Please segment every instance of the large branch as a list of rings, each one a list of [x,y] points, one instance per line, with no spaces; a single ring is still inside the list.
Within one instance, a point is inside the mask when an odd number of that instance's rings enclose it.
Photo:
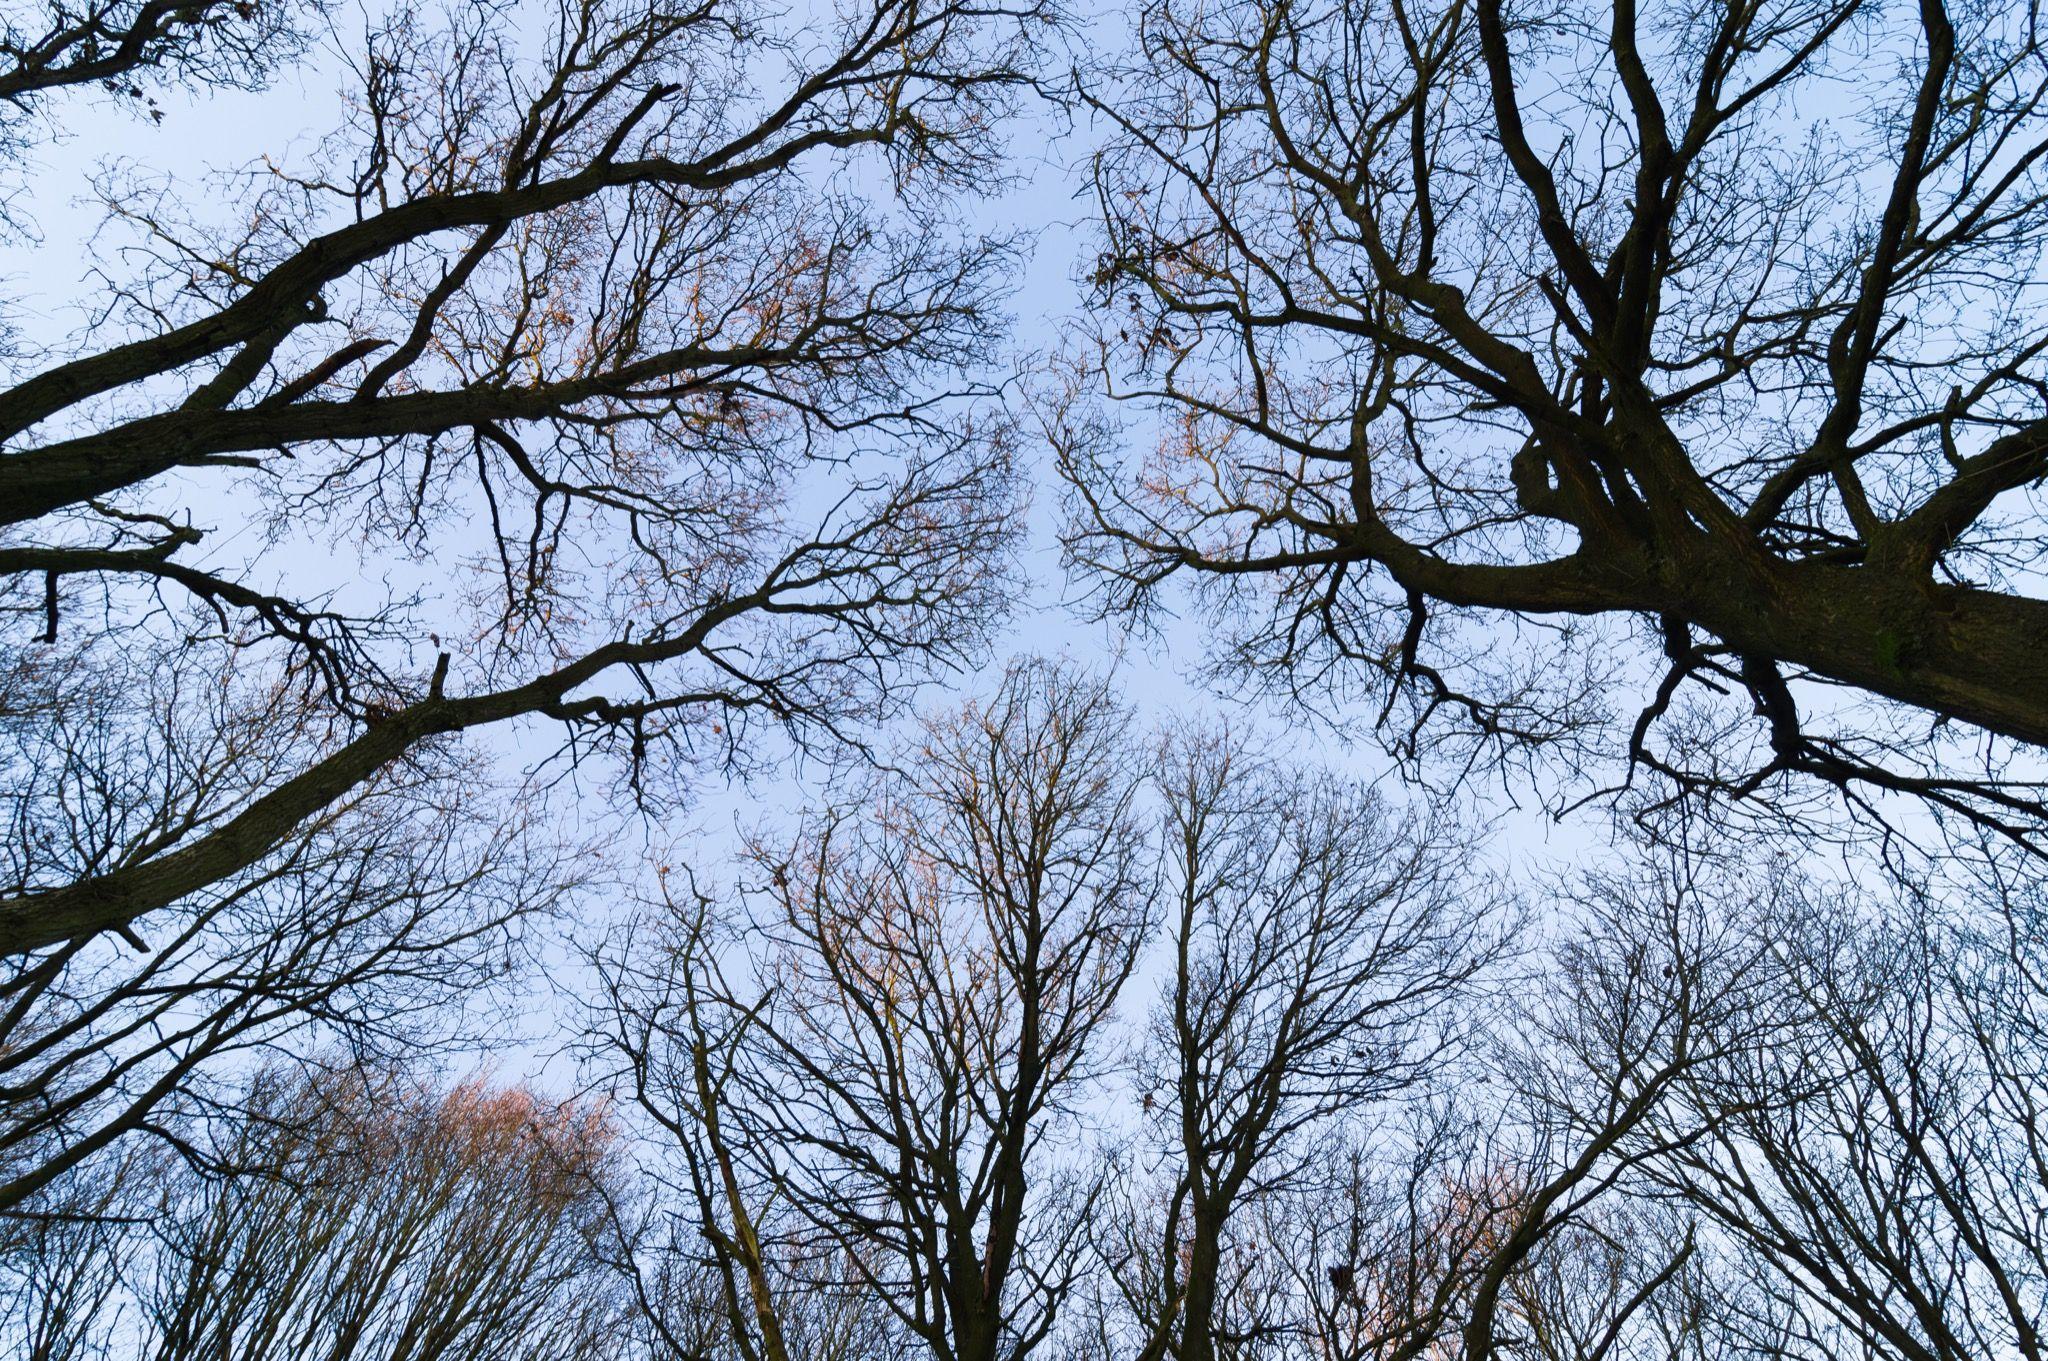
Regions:
[[[0,460],[0,523],[18,523],[134,486],[181,466],[247,462],[241,455],[313,442],[387,439],[554,417],[580,403],[608,396],[630,396],[634,386],[694,371],[766,366],[805,357],[801,345],[678,348],[646,357],[607,372],[524,387],[482,387],[344,401],[319,401],[219,410],[183,408],[134,420],[109,430],[56,443]]]
[[[147,0],[127,19],[116,18],[114,5],[100,6],[68,22],[60,21],[34,42],[0,47],[0,100],[21,104],[39,92],[106,81],[177,58],[180,44],[198,43],[206,29],[220,25],[236,7],[227,0]]]
[[[645,185],[713,192],[782,169],[808,151],[887,140],[896,128],[892,120],[872,128],[804,133],[747,159],[734,160],[725,148],[688,162],[659,158],[619,162],[604,160],[569,175],[518,188],[447,195],[408,202],[310,241],[280,263],[233,303],[197,321],[45,371],[0,395],[0,438],[10,438],[84,400],[215,356],[277,328],[317,321],[324,313],[319,290],[355,269],[410,242],[444,232],[491,227],[562,208],[613,189]],[[0,499],[11,522],[47,512],[53,505],[18,500],[36,485],[30,468],[46,450],[0,455]]]
[[[1382,528],[1368,527],[1354,539],[1356,555],[1383,565],[1403,586],[1450,604],[1535,614],[1625,612],[1678,617],[1703,628],[1742,652],[1772,657],[1828,678],[2027,742],[2048,747],[2048,697],[2041,685],[2041,660],[2048,655],[2048,602],[1976,587],[1936,584],[1922,576],[1821,562],[1790,563],[1704,532],[1657,545],[1656,553],[1594,545],[1551,563],[1511,566],[1453,563],[1417,548]],[[2018,455],[2008,450],[1992,467],[2039,469],[2044,454],[2037,434]],[[1924,513],[1937,518],[1943,505],[1938,496]]]
[[[703,647],[717,628],[753,610],[772,607],[782,587],[772,579],[756,591],[712,605],[680,634],[644,643],[613,642],[520,686],[454,699],[440,693],[448,661],[444,654],[428,696],[390,714],[193,843],[165,855],[56,888],[0,899],[0,955],[18,955],[91,934],[115,929],[256,865],[300,824],[424,740],[476,726],[549,710],[578,688],[614,666],[643,666],[682,657]]]

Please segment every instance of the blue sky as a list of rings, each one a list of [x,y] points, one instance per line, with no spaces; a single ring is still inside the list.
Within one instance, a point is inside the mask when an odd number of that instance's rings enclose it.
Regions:
[[[100,293],[87,252],[100,218],[89,188],[98,169],[123,163],[173,180],[186,202],[207,202],[209,176],[308,146],[338,117],[339,64],[329,46],[281,72],[264,92],[161,93],[162,123],[151,122],[96,91],[74,95],[59,115],[62,137],[39,145],[36,164],[22,168],[35,194],[29,206],[42,240],[0,247],[13,324],[30,341],[54,339],[72,331]],[[1198,675],[1207,632],[1198,617],[1169,619],[1156,637],[1128,640],[1071,605],[1078,592],[1063,576],[1057,539],[1059,492],[1049,466],[1041,459],[1023,565],[1030,581],[990,662],[997,670],[1009,655],[1060,654],[1113,673],[1143,722],[1203,710],[1276,746],[1375,780],[1393,775],[1385,758],[1365,744],[1344,745],[1303,716],[1213,693]],[[1027,378],[1037,357],[1058,351],[1082,301],[1072,279],[1090,253],[1083,186],[1091,132],[1040,112],[1027,115],[1011,133],[1019,183],[993,201],[964,206],[972,225],[1028,231],[1034,242],[1016,283],[1012,367]],[[656,827],[635,826],[593,799],[563,812],[602,830],[614,846],[615,868],[628,882],[642,871],[641,836],[667,844],[716,878],[738,828],[774,821],[823,794],[831,772],[818,764],[793,762],[745,785],[706,776],[691,808]],[[203,558],[215,565],[241,564],[261,584],[277,579],[347,589],[363,565],[349,553],[333,551],[314,534],[265,552],[233,503],[212,493],[185,501],[205,525],[210,497],[218,501]],[[1607,814],[1596,807],[1559,827],[1526,803],[1519,811],[1494,788],[1467,790],[1494,829],[1493,855],[1515,880],[1554,871],[1608,842]],[[606,889],[588,902],[586,927],[601,927],[618,905],[619,889]],[[517,763],[522,741],[546,741],[546,734],[528,728],[491,735]],[[548,1017],[526,1016],[533,1053],[547,1051]],[[389,569],[400,585],[433,584],[435,577],[400,565]],[[958,677],[959,691],[986,691],[989,676]],[[362,33],[364,19],[336,15],[343,36]],[[930,702],[958,702],[936,687]]]

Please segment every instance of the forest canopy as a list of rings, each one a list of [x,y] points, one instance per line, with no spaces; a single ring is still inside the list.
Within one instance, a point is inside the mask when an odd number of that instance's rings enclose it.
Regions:
[[[1072,9],[1053,0],[469,0],[348,10],[310,0],[25,0],[0,16],[0,247],[16,268],[0,322],[0,1339],[22,1358],[594,1356],[1096,1361],[2038,1357],[2048,1303],[2044,948],[2048,410],[2048,55],[2036,0],[1150,0]],[[189,173],[173,142],[213,111],[240,161]]]

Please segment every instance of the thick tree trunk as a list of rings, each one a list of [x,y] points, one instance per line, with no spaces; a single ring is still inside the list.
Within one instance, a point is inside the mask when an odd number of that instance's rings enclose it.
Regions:
[[[1356,545],[1410,590],[1451,605],[1539,614],[1637,613],[1678,618],[1717,637],[1744,654],[1766,657],[2021,741],[2048,747],[2048,601],[1975,588],[1940,584],[1910,570],[1813,562],[1791,563],[1703,532],[1654,546],[1592,547],[1566,558],[1527,566],[1465,565],[1423,553],[1375,527],[1364,527]]]
[[[1949,586],[1869,567],[1810,564],[1775,566],[1760,581],[1755,574],[1715,570],[1710,559],[1689,573],[1689,554],[1674,563],[1673,597],[1668,610],[1694,622],[1745,652],[1763,654],[1842,682],[2030,743],[2048,746],[2048,686],[2043,685],[2043,664],[2048,661],[2048,602],[1977,589]]]

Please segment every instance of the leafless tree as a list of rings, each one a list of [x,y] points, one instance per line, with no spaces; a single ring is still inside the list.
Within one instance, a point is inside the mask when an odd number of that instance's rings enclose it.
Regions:
[[[865,805],[813,814],[790,849],[756,845],[751,864],[767,880],[753,904],[764,955],[754,984],[729,981],[688,909],[679,948],[618,990],[617,1040],[641,1103],[686,1153],[691,1197],[759,1355],[776,1360],[800,1354],[782,1335],[781,1299],[854,1289],[887,1312],[896,1347],[951,1361],[1004,1361],[1031,1353],[1048,1337],[1084,1263],[1076,1245],[1097,1186],[1076,1141],[1075,1111],[1116,1056],[1105,1047],[1121,987],[1137,961],[1152,908],[1147,840],[1135,809],[1141,770],[1124,711],[1105,685],[1044,662],[1013,667],[993,699],[931,722],[901,775],[883,782]]]
[[[1133,1353],[1145,1361],[1170,1356],[1191,1361],[1245,1353],[1273,1317],[1259,1302],[1238,1309],[1226,1290],[1226,1276],[1261,1202],[1330,1178],[1320,1170],[1337,1116],[1364,1123],[1370,1112],[1446,1067],[1459,1038],[1453,1007],[1498,949],[1501,918],[1473,870],[1471,840],[1450,819],[1404,821],[1367,790],[1260,762],[1228,741],[1185,733],[1170,743],[1162,765],[1172,970],[1155,1018],[1141,1098],[1165,1152],[1161,1213],[1128,1221],[1107,1250],[1112,1270],[1145,1334]]]
[[[100,1355],[125,1307],[168,1356],[614,1354],[706,1361],[956,1355],[957,1294],[994,1330],[999,1355],[1259,1361],[1795,1361],[2031,1355],[2039,1302],[2040,906],[2021,880],[1985,877],[1973,898],[1858,901],[1782,861],[1747,865],[1661,851],[1626,869],[1584,873],[1546,893],[1542,914],[1501,909],[1453,823],[1397,818],[1364,791],[1254,761],[1226,742],[1180,736],[1167,763],[1169,950],[1160,1006],[1128,1086],[1085,1080],[1116,1048],[1112,988],[1049,992],[1096,1028],[1030,1117],[1018,1178],[996,1182],[1023,1040],[1020,979],[1002,983],[989,880],[967,885],[944,848],[942,811],[1020,803],[939,795],[978,765],[943,761],[1019,733],[973,712],[937,729],[940,779],[894,774],[880,803],[810,823],[795,855],[767,854],[757,923],[681,887],[609,957],[608,1047],[636,1099],[622,1110],[340,1072],[317,1080],[266,1074],[208,1161],[93,1162],[13,1217],[3,1252],[7,1327],[41,1357]],[[1138,851],[1094,863],[1146,865],[1128,761],[1087,802]],[[1122,876],[1131,918],[1099,915],[1095,948],[1123,950],[1149,918],[1154,881]],[[622,1122],[649,1118],[645,1179],[629,1177]],[[1115,1120],[1121,1108],[1139,1137],[1106,1145],[1069,1115]],[[835,901],[862,936],[819,936],[817,909]],[[763,933],[780,943],[758,970],[734,950]],[[1008,1276],[999,1264],[1010,1205],[1019,1206]],[[959,1243],[988,1253],[950,1277]],[[933,979],[980,980],[982,991],[945,992]],[[1502,955],[1506,931],[1543,937]],[[1112,753],[1136,749],[1118,720]]]
[[[593,775],[653,808],[707,761],[750,767],[773,755],[762,726],[829,744],[902,700],[906,681],[971,653],[998,600],[1017,502],[1006,423],[983,403],[1010,243],[963,227],[946,201],[1001,182],[996,127],[1059,17],[1046,7],[888,0],[801,19],[746,4],[571,0],[393,9],[356,35],[279,0],[122,3],[28,11],[0,25],[0,89],[9,135],[38,145],[107,80],[130,103],[161,83],[245,86],[317,49],[340,52],[345,113],[325,141],[203,186],[107,167],[90,308],[79,330],[16,316],[0,370],[0,1045],[0,1209],[194,1093],[210,1057],[319,1024],[369,1046],[390,1017],[463,992],[516,956],[515,921],[559,902],[577,847],[541,815],[550,786]]]
[[[1918,886],[1832,884],[1784,858],[1745,865],[1709,849],[1651,855],[1627,872],[1589,874],[1557,902],[1567,931],[1500,1067],[1512,1137],[1486,1141],[1482,1180],[1461,1175],[1458,1187],[1489,1186],[1491,1228],[1463,1288],[1435,1294],[1454,1306],[1444,1355],[1952,1358],[2033,1353],[2041,1308],[2039,1109],[2038,905],[2026,879],[1985,870],[1979,879]],[[1475,1220],[1455,1203],[1438,1241],[1450,1241]],[[1428,1318],[1404,1293],[1399,1314]]]
[[[1558,802],[1653,771],[1659,799],[1705,792],[1805,817],[1802,791],[1838,786],[1858,814],[1886,818],[1886,795],[1916,795],[1939,812],[2041,845],[2043,805],[2028,745],[2048,741],[2036,663],[2048,620],[2035,580],[2042,526],[2030,496],[2048,468],[2040,260],[2048,229],[2048,62],[2032,0],[1521,4],[1519,0],[1382,0],[1342,5],[1155,1],[1138,6],[1129,60],[1093,94],[1114,130],[1094,175],[1101,234],[1095,336],[1080,369],[1152,422],[1139,458],[1107,416],[1070,406],[1054,421],[1077,511],[1069,541],[1111,610],[1141,609],[1168,580],[1192,578],[1234,625],[1220,660],[1340,710],[1364,683],[1397,750],[1452,738],[1495,758],[1556,759],[1570,774]]]
[[[951,653],[977,622],[1010,509],[1002,430],[959,413],[943,380],[983,359],[1003,245],[953,231],[923,191],[981,182],[1003,93],[1027,77],[1018,63],[1035,12],[881,5],[796,37],[715,5],[678,11],[589,3],[552,10],[532,53],[513,47],[511,16],[473,7],[438,29],[408,11],[367,35],[346,123],[317,159],[357,169],[340,182],[282,165],[256,173],[236,226],[214,227],[200,206],[140,185],[107,184],[108,209],[134,238],[82,354],[29,356],[6,395],[5,504],[16,617],[59,653],[110,629],[129,650],[195,635],[268,659],[321,740],[185,838],[75,878],[28,876],[0,908],[0,946],[17,953],[119,926],[259,863],[292,829],[378,770],[438,737],[530,714],[565,722],[578,749],[616,734],[621,751],[644,758],[649,741],[721,746],[749,713],[833,721],[877,702],[904,654]],[[402,595],[349,615],[189,565],[198,489],[214,484],[269,506],[278,529],[312,519],[448,571],[483,554],[476,599],[446,617],[448,647]],[[813,186],[864,148],[904,186],[895,214]],[[794,504],[823,490],[807,471],[852,462],[821,517]],[[473,515],[492,531],[468,538],[452,523]],[[893,468],[859,455],[895,448]]]
[[[1752,1256],[1755,1295],[1772,1304],[1787,1356],[1861,1355],[1917,1359],[2040,1355],[2048,1247],[2040,1222],[2044,1191],[2040,1111],[2048,1083],[2042,1064],[2041,902],[2031,877],[1991,876],[1884,896],[1788,877],[1772,897],[1764,943],[1777,1023],[1772,1042],[1729,1044],[1678,1083],[1679,1098],[1636,1136],[1656,1153],[1642,1164],[1655,1188],[1681,1200]]]
[[[67,1196],[43,1195],[5,1246],[10,1310],[3,1337],[10,1354],[41,1357],[304,1358],[454,1361],[458,1358],[613,1355],[628,1317],[604,1209],[626,1180],[615,1129],[598,1106],[542,1102],[527,1090],[474,1080],[450,1087],[412,1078],[391,1067],[342,1066],[323,1072],[275,1065],[246,1080],[234,1121],[190,1125],[189,1136],[215,1144],[204,1165],[147,1144],[119,1164],[101,1160],[61,1184]]]
[[[2042,911],[2028,855],[1993,837],[1941,882],[1826,880],[1817,865],[1731,843],[1715,824],[1510,896],[1479,865],[1473,833],[1443,812],[1399,815],[1370,789],[1256,757],[1228,738],[1180,729],[1159,761],[1160,872],[1118,876],[1132,904],[1096,948],[1166,920],[1159,1001],[1120,1081],[1049,1094],[1009,1184],[991,1175],[1033,1045],[996,999],[1029,992],[997,951],[995,867],[1034,863],[993,833],[1040,823],[981,790],[1039,790],[991,754],[1039,752],[1042,770],[1083,770],[1001,705],[906,755],[873,807],[812,814],[793,854],[757,845],[751,863],[765,885],[745,913],[682,891],[613,958],[609,1043],[674,1162],[661,1192],[669,1246],[648,1260],[688,1282],[671,1333],[718,1318],[719,1345],[742,1357],[965,1354],[962,1320],[985,1320],[1005,1347],[1082,1361],[1814,1361],[1834,1355],[1921,1361],[2035,1353],[2041,1297]],[[1088,1111],[1121,1136],[1094,1140],[1054,1113],[1092,1090]],[[1110,1011],[1087,1012],[1093,1054],[1119,1052]],[[1117,955],[1109,984],[1068,995],[1104,1009],[1129,962]],[[1029,1204],[1005,1238],[1003,1184]]]
[[[1372,817],[1314,818],[1309,810],[1347,807],[1327,789],[1296,790],[1289,816],[1251,816],[1289,786],[1193,765],[1175,826],[1208,830],[1186,882],[1194,922],[1240,899],[1257,905],[1181,963],[1156,1044],[1173,1061],[1155,1107],[1164,1176],[1133,1159],[1097,1239],[1113,1290],[1098,1293],[1086,1355],[1411,1361],[1541,1356],[1578,1360],[1827,1355],[1798,1341],[1815,1314],[1743,1240],[1742,1212],[1716,1216],[1675,1188],[1702,1151],[1741,1142],[1763,1096],[1733,1091],[1725,1075],[1783,1058],[1803,1022],[1774,946],[1792,871],[1780,861],[1751,866],[1660,853],[1630,867],[1586,872],[1543,892],[1540,912],[1491,911],[1446,831],[1381,822],[1387,852],[1355,861],[1303,854],[1303,848],[1350,846]],[[1289,920],[1336,924],[1331,904],[1351,904],[1351,924],[1328,939],[1363,960],[1410,940],[1338,987],[1317,988],[1314,962],[1272,951],[1261,969],[1246,968]],[[1310,1020],[1327,997],[1360,1019],[1289,1055],[1277,1044],[1297,1010]],[[1317,883],[1295,867],[1354,866],[1315,894],[1280,891]],[[1818,1069],[1777,1074],[1772,1093],[1826,1083]],[[1524,940],[1514,956],[1499,955],[1501,931]]]
[[[104,1160],[64,1180],[60,1191],[39,1196],[32,1212],[8,1217],[0,1244],[0,1334],[9,1355],[28,1361],[78,1361],[104,1354],[124,1318],[120,1291],[124,1249],[142,1218],[136,1185],[144,1168],[138,1158],[120,1161]]]
[[[851,1255],[820,1241],[777,1190],[775,1175],[750,1158],[745,1128],[729,1107],[742,1045],[756,1018],[753,1009],[732,1007],[723,964],[736,942],[693,879],[687,897],[673,888],[665,871],[660,917],[635,925],[632,946],[604,961],[607,997],[600,1045],[606,1060],[624,1059],[634,1106],[651,1118],[657,1148],[642,1158],[642,1175],[654,1192],[635,1205],[612,1205],[621,1276],[632,1286],[635,1317],[657,1356],[778,1361],[801,1356],[837,1361],[917,1355],[922,1344],[906,1337]]]
[[[0,19],[0,144],[9,155],[7,178],[0,181],[0,224],[10,235],[33,231],[33,221],[16,203],[24,186],[18,177],[26,153],[61,130],[66,97],[95,91],[157,123],[166,116],[156,94],[165,86],[241,89],[258,88],[279,63],[300,54],[316,6],[234,0],[91,0],[83,5],[58,4],[21,6]]]
[[[8,960],[0,970],[0,1217],[21,1208],[129,1134],[156,1133],[203,1157],[181,1128],[236,1100],[235,1054],[285,1056],[343,1044],[361,1056],[415,1054],[460,1032],[464,999],[481,999],[526,958],[529,919],[558,907],[583,870],[536,805],[516,808],[475,757],[440,749],[378,773],[302,824],[254,870],[193,894],[119,935],[88,936]],[[271,687],[212,686],[191,697],[176,669],[111,669],[91,687],[107,701],[80,713],[69,695],[40,723],[15,787],[16,833],[0,856],[24,874],[118,862],[205,827],[211,810],[306,750],[297,704]]]
[[[1490,1040],[1486,1100],[1468,1107],[1485,1118],[1484,1132],[1466,1135],[1435,1205],[1422,1260],[1440,1263],[1429,1290],[1406,1311],[1435,1352],[1478,1358],[1527,1351],[1581,1357],[1782,1355],[1783,1310],[1755,1284],[1712,1223],[1662,1190],[1656,1170],[1697,1143],[1717,1138],[1727,1111],[1690,1109],[1685,1098],[1721,1068],[1775,1051],[1793,1017],[1771,950],[1779,896],[1793,872],[1782,859],[1754,863],[1662,850],[1622,864],[1584,872],[1546,894],[1551,937]]]
[[[1466,1157],[1476,1145],[1440,1114],[1423,1123],[1373,1131],[1365,1142],[1326,1144],[1326,1173],[1249,1202],[1233,1224],[1219,1272],[1212,1354],[1235,1361],[1388,1361],[1392,1358],[1454,1359],[1465,1354],[1463,1332],[1444,1323],[1446,1302],[1465,1303],[1478,1266],[1508,1246],[1508,1196],[1475,1193]],[[1721,1328],[1723,1283],[1708,1269],[1678,1215],[1656,1206],[1600,1204],[1546,1233],[1504,1276],[1498,1315],[1498,1354],[1561,1361],[1698,1358],[1743,1355]],[[1136,1353],[1113,1322],[1101,1342],[1076,1354],[1122,1358]]]
[[[595,1246],[604,1232],[598,1184],[616,1173],[612,1131],[598,1110],[546,1104],[520,1088],[493,1090],[478,1081],[439,1091],[384,1074],[343,1073],[311,1080],[266,1073],[222,1158],[233,1172],[216,1178],[176,1165],[162,1187],[151,1264],[138,1283],[146,1353],[162,1358],[240,1357],[437,1359],[606,1355],[621,1297]]]
[[[713,1304],[717,1344],[742,1357],[1046,1354],[1105,1361],[1551,1357],[1576,1361],[1749,1355],[1795,1317],[1733,1235],[1659,1182],[1660,1170],[1723,1128],[1686,1099],[1721,1066],[1782,1039],[1794,1013],[1759,927],[1772,913],[1722,911],[1706,866],[1654,860],[1638,873],[1588,873],[1529,910],[1485,873],[1472,831],[1445,812],[1398,814],[1372,789],[1256,756],[1234,740],[1185,727],[1165,741],[1152,788],[1164,840],[1150,845],[1137,816],[1137,735],[1099,689],[1033,665],[1011,673],[993,705],[935,725],[865,803],[808,815],[793,850],[757,843],[747,861],[761,888],[739,911],[672,870],[662,908],[604,960],[610,987],[602,1039],[668,1156],[655,1203],[663,1248],[636,1263],[642,1305],[685,1355]],[[1116,1049],[1114,999],[1155,914],[1168,920],[1161,997],[1124,1082],[1087,1081]],[[1102,1143],[1059,1116],[1083,1099],[1130,1137]]]

